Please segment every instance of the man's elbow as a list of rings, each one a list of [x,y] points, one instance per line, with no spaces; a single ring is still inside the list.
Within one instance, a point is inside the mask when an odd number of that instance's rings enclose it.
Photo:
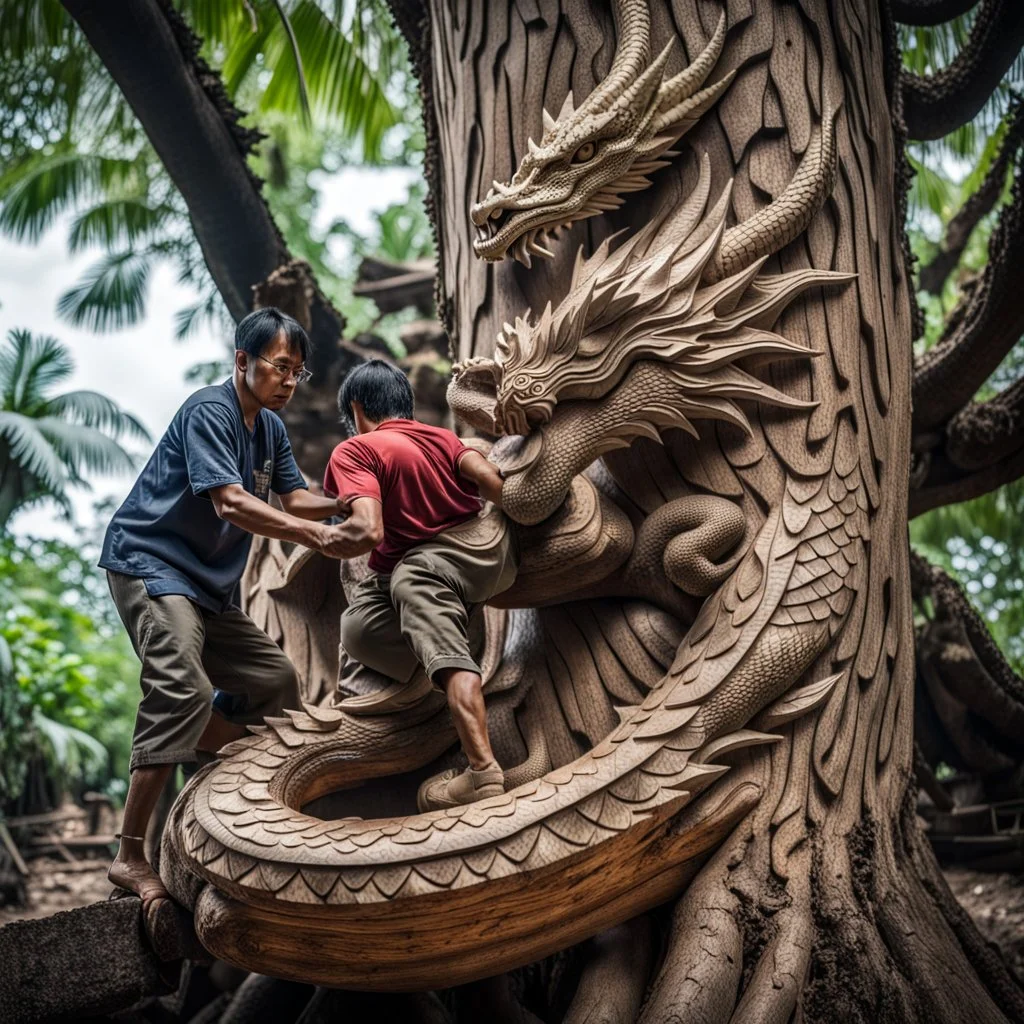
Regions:
[[[221,519],[229,522],[236,518],[241,509],[241,501],[237,492],[230,488],[211,490],[210,497],[216,514]]]

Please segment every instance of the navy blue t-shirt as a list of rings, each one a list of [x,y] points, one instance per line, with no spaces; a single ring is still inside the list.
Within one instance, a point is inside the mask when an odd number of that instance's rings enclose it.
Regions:
[[[183,594],[211,611],[221,612],[229,606],[248,557],[252,535],[218,517],[207,490],[235,482],[259,499],[268,500],[270,489],[280,495],[306,486],[294,459],[284,425],[278,416],[265,408],[258,412],[252,433],[247,429],[233,382],[200,389],[181,406],[107,530],[99,565],[105,569],[143,579],[149,595]]]

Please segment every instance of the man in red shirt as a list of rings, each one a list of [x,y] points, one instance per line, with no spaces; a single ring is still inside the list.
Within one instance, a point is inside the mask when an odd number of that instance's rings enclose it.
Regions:
[[[515,535],[500,514],[480,519],[483,498],[501,508],[502,475],[494,465],[450,431],[414,421],[412,388],[402,371],[381,360],[371,360],[348,375],[339,393],[339,410],[354,422],[357,434],[336,446],[325,473],[324,490],[352,507],[335,548],[345,558],[370,552],[371,576],[359,584],[341,620],[342,647],[348,660],[343,672],[343,686],[363,666],[394,681],[384,692],[341,701],[338,707],[355,714],[398,710],[422,700],[435,684],[443,690],[469,766],[463,773],[445,772],[424,783],[417,796],[421,811],[454,806],[503,793],[503,772],[494,757],[488,736],[481,672],[470,646],[471,620],[487,600],[511,586],[519,563]]]

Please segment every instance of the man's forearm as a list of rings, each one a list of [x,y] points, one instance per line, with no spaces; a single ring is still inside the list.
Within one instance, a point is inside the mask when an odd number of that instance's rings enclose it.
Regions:
[[[485,500],[493,502],[498,508],[502,507],[502,495],[503,477],[498,467],[479,453],[471,451],[464,454],[458,464],[458,472],[463,477],[476,485],[481,495]]]
[[[287,514],[306,520],[323,520],[339,514],[340,510],[336,499],[315,495],[302,488],[280,497]]]
[[[326,539],[328,528],[276,509],[239,488],[237,491],[229,490],[212,497],[218,515],[223,519],[250,533],[275,539],[298,543],[320,551]]]

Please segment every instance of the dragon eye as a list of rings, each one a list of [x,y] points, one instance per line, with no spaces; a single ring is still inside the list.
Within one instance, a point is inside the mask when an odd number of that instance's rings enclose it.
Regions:
[[[594,155],[595,151],[595,147],[593,143],[588,141],[584,143],[577,149],[572,158],[572,162],[577,163],[581,163],[589,161]]]

